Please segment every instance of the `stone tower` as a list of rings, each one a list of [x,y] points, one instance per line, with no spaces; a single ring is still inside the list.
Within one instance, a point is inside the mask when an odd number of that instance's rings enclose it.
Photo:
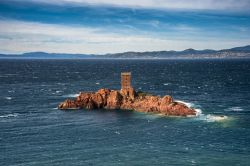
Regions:
[[[134,89],[132,88],[131,83],[131,72],[122,72],[121,75],[121,91],[120,91],[124,98],[134,100],[135,96],[135,94],[136,94]]]
[[[132,88],[131,85],[131,72],[122,72],[121,75],[121,89],[124,90],[128,90]]]

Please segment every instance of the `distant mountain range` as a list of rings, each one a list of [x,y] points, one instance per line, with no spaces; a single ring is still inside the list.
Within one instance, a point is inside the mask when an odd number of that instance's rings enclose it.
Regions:
[[[163,51],[143,52],[129,52],[113,54],[107,54],[104,56],[111,58],[162,58],[171,59],[182,58],[180,59],[188,58],[192,59],[209,58],[250,58],[250,45],[242,47],[237,47],[229,49],[219,50],[219,51],[207,49],[203,50],[188,49],[181,51]]]
[[[189,59],[218,58],[250,58],[250,45],[247,45],[249,46],[230,48],[232,49],[216,50],[212,50],[208,49],[202,50],[188,49],[181,51],[162,51],[140,52],[128,52],[111,54],[99,55],[77,54],[52,53],[38,52],[32,52],[21,54],[0,54],[0,59],[93,59],[112,59],[110,58],[119,59]]]
[[[93,58],[94,56],[95,55],[79,54],[73,54],[59,53],[55,53],[37,52],[28,52],[30,53],[16,54],[0,54],[0,59],[78,59],[89,58]]]

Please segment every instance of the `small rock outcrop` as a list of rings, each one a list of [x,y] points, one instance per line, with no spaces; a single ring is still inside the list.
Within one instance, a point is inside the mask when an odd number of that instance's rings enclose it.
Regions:
[[[169,116],[187,116],[196,115],[196,111],[182,103],[174,101],[171,96],[165,96],[163,97],[155,96],[141,92],[137,92],[132,88],[125,90],[124,89],[120,90],[101,89],[96,92],[81,92],[78,97],[74,100],[70,100],[68,99],[61,103],[58,108],[62,110],[75,109],[106,109],[113,110],[118,109],[127,110],[131,110],[143,112],[148,112],[166,115]]]

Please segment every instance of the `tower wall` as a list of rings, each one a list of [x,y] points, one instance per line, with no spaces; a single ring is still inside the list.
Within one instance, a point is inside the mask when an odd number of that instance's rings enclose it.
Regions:
[[[121,74],[121,89],[124,90],[129,90],[131,87],[131,72],[124,72],[122,73]]]

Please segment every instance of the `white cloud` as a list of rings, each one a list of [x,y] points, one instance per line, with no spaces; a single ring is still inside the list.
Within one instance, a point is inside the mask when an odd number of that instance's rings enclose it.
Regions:
[[[27,0],[30,1],[41,1],[47,3],[54,3],[61,4],[68,3],[83,4],[104,5],[109,5],[125,7],[129,7],[150,8],[171,9],[189,9],[187,10],[198,9],[219,10],[243,10],[248,11],[250,7],[250,1],[248,0],[48,0],[50,1],[44,0]]]
[[[245,45],[250,42],[249,39],[243,40],[228,40],[219,39],[221,40],[207,39],[208,38],[196,40],[193,36],[190,38],[183,36],[183,38],[177,38],[168,36],[158,35],[148,33],[136,34],[133,32],[124,34],[122,33],[113,33],[106,29],[95,28],[77,27],[72,27],[61,25],[47,24],[31,22],[0,20],[0,53],[18,53],[34,51],[59,52],[64,53],[84,53],[95,54],[112,53],[130,51],[146,51],[169,50],[181,50],[192,47],[197,49],[212,48],[218,49],[231,47],[241,45]],[[190,27],[186,27],[182,24],[179,28],[180,31],[190,31]]]

